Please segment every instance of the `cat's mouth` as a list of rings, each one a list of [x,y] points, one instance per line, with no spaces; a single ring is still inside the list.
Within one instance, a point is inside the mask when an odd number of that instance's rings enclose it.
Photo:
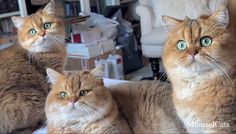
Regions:
[[[180,65],[182,66],[178,69],[180,73],[189,74],[195,73],[198,74],[203,74],[213,70],[214,68],[208,64],[201,61],[199,61],[195,59],[194,60],[188,61],[189,62],[183,65]]]

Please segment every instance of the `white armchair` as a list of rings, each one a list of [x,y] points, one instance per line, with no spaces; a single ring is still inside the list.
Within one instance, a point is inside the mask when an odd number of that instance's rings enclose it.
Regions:
[[[140,16],[141,28],[141,42],[142,52],[144,56],[149,58],[150,60],[153,73],[153,79],[158,79],[159,75],[159,59],[161,58],[162,54],[163,46],[168,36],[167,32],[162,24],[162,16],[165,15],[173,17],[179,19],[183,19],[187,16],[192,19],[196,19],[199,15],[208,15],[212,13],[218,6],[226,4],[226,0],[139,0],[139,4],[136,8],[136,13]]]

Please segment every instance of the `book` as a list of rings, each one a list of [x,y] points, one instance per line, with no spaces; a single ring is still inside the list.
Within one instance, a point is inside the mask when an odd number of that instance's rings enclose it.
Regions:
[[[104,39],[102,40],[100,40],[88,43],[68,43],[67,46],[67,51],[68,57],[75,58],[83,58],[87,59],[98,56],[106,52],[112,51],[114,48],[114,44],[115,44],[113,40],[109,39],[108,40]]]

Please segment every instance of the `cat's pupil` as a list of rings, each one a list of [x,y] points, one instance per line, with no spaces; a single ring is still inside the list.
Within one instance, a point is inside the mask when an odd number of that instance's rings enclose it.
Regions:
[[[29,32],[30,35],[35,35],[36,34],[36,30],[34,29],[30,29]]]
[[[187,47],[187,43],[185,41],[181,40],[177,43],[177,49],[182,51],[186,49]]]
[[[46,22],[44,25],[44,29],[48,29],[51,28],[51,23],[50,22]]]
[[[84,96],[87,95],[88,91],[89,90],[81,90],[80,92],[80,96]]]
[[[62,99],[66,99],[68,96],[67,92],[60,92],[60,98]]]
[[[212,39],[210,37],[206,36],[204,38],[203,36],[200,40],[200,42],[203,47],[207,47],[211,45],[212,43]]]

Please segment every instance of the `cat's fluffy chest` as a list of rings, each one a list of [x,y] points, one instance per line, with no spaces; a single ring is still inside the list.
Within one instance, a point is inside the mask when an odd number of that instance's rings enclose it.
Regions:
[[[212,133],[215,131],[209,127],[209,128],[205,125],[204,127],[204,121],[200,119],[198,114],[193,110],[188,108],[178,107],[176,107],[177,113],[179,115],[183,122],[188,132],[193,133]]]
[[[67,115],[61,116],[63,115],[50,115],[50,118],[48,118],[48,123],[52,125],[51,128],[61,128],[61,130],[57,130],[54,132],[62,131],[68,133],[66,132],[72,133],[70,132],[83,133],[101,133],[101,130],[107,127],[113,127],[110,125],[112,122],[112,120],[108,118],[109,119],[97,119],[101,122],[100,123],[92,122],[93,121],[88,121],[88,118],[92,118],[90,117],[80,117],[74,118],[76,117],[71,117]]]
[[[192,99],[194,93],[197,89],[199,86],[201,82],[201,80],[200,79],[190,80],[185,79],[187,80],[185,80],[183,79],[184,86],[180,86],[183,84],[177,86],[176,90],[174,91],[177,98],[182,100],[186,99],[190,99],[191,101],[191,97]]]
[[[230,96],[229,90],[230,88],[225,81],[220,81],[216,76],[215,78],[211,80],[207,80],[207,77],[197,77],[199,78],[189,79],[179,79],[178,84],[180,85],[174,85],[173,84],[174,88],[173,98],[177,113],[183,122],[189,133],[212,133],[216,131],[217,133],[216,129],[222,129],[218,127],[216,123],[224,124],[227,121],[221,122],[218,119],[224,114],[215,114],[221,110],[222,110],[221,106],[224,105],[228,104],[227,99],[222,100],[222,98],[226,98]]]

